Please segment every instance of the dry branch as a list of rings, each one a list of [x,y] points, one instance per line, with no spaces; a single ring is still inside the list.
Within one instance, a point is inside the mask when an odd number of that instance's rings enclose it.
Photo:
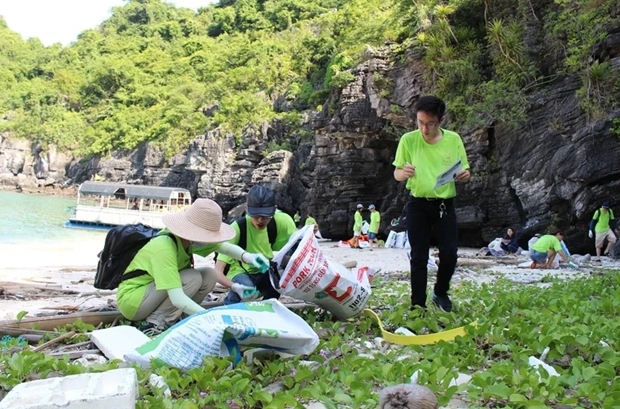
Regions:
[[[66,339],[69,338],[73,337],[76,333],[74,331],[70,331],[55,338],[33,349],[34,352],[39,352]]]

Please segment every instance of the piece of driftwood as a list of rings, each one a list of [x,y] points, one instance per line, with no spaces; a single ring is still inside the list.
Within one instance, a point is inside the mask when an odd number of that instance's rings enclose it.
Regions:
[[[72,350],[74,349],[92,345],[92,341],[90,340],[78,343],[61,346],[55,351],[58,352],[65,351],[68,350]]]
[[[0,321],[0,327],[31,328],[36,325],[40,330],[51,331],[55,328],[74,323],[76,321],[80,320],[86,324],[97,325],[101,322],[105,325],[114,321],[121,314],[117,311],[104,311],[102,312],[79,312],[71,314],[42,317],[25,318],[20,321],[16,320],[4,321]]]
[[[85,355],[92,354],[101,355],[101,351],[98,349],[90,349],[88,350],[69,351],[61,352],[56,352],[45,355],[49,356],[59,358],[66,356],[71,360],[82,358]]]
[[[458,260],[457,258],[457,266],[464,266],[485,267],[492,267],[497,265],[498,263],[495,261],[488,260],[474,259],[463,259],[459,258]]]
[[[41,317],[25,318],[20,321],[16,320],[0,321],[0,328],[20,328],[29,329],[36,325],[39,330],[51,331],[55,328],[71,324],[80,319],[82,322],[96,326],[110,324],[123,317],[117,309],[113,311],[81,312],[61,315]],[[295,302],[293,303],[283,303],[288,309],[296,310],[310,308],[318,308],[313,304],[302,302]],[[224,305],[223,301],[211,301],[200,304],[206,309]]]
[[[72,337],[76,334],[73,330],[69,332],[65,333],[47,342],[33,349],[34,352],[39,352],[64,340]]]
[[[61,334],[53,331],[48,331],[36,330],[29,328],[23,328],[8,326],[0,326],[0,336],[8,335],[14,337],[26,334],[37,335],[41,336],[48,335],[53,337]]]

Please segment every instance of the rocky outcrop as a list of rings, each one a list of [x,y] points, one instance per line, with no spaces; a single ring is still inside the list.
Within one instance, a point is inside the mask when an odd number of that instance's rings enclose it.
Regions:
[[[38,144],[29,141],[10,138],[8,133],[0,134],[0,187],[19,190],[35,190],[35,191],[60,189],[66,186],[65,180],[66,172],[65,167],[72,158],[70,154],[59,152],[53,146],[45,150]]]
[[[257,130],[248,129],[240,136],[211,131],[194,139],[184,152],[168,160],[154,144],[145,144],[130,152],[118,152],[109,158],[80,159],[41,149],[28,142],[12,141],[3,134],[0,145],[0,183],[11,186],[31,184],[36,187],[50,180],[79,182],[91,179],[186,187],[196,196],[214,198],[226,212],[243,203],[248,189],[254,183],[268,183],[276,190],[279,206],[292,214],[299,209],[303,215],[310,214],[317,219],[324,237],[343,239],[350,237],[356,203],[375,204],[382,214],[382,230],[403,211],[407,194],[403,184],[394,180],[392,163],[400,134],[414,127],[413,105],[420,96],[429,92],[423,85],[424,68],[419,55],[412,51],[393,60],[388,48],[365,51],[366,61],[354,70],[355,80],[344,88],[333,92],[321,111],[305,121],[313,127],[314,139],[310,144],[296,143],[294,151],[273,149],[285,140],[300,140],[298,132],[279,123],[264,124]],[[470,183],[458,185],[457,207],[461,245],[482,246],[511,227],[521,234],[523,248],[531,235],[554,226],[565,230],[569,249],[579,252],[592,250],[592,243],[585,239],[588,220],[603,199],[610,199],[620,213],[620,174],[619,111],[613,111],[598,120],[586,117],[576,91],[582,86],[577,76],[557,76],[529,96],[526,123],[514,130],[498,124],[482,129],[457,129],[462,135],[474,175]],[[620,70],[620,27],[614,30],[596,47],[595,56],[609,62],[612,69]],[[538,47],[545,45],[532,38],[531,42]]]

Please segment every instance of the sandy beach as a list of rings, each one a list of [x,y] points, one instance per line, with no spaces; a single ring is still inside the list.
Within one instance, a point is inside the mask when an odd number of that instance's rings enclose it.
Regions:
[[[68,312],[71,308],[84,310],[115,306],[115,295],[113,291],[98,291],[92,285],[97,263],[97,255],[103,246],[105,232],[77,240],[67,239],[48,241],[31,246],[9,244],[0,246],[0,320],[14,319],[20,311],[28,311],[28,316],[50,314],[55,310]],[[540,270],[518,267],[519,263],[527,262],[525,255],[498,259],[476,256],[477,249],[460,248],[459,253],[459,265],[453,279],[454,286],[463,281],[489,282],[503,276],[515,282],[529,284],[540,282],[544,276],[551,275],[566,278],[588,275],[603,267],[620,267],[620,262],[605,258],[599,265],[585,264],[577,271],[569,269]],[[408,250],[391,248],[355,249],[337,246],[337,242],[323,241],[319,244],[328,258],[341,264],[355,260],[358,267],[367,266],[379,271],[379,276],[397,273],[405,278],[409,271]],[[213,258],[197,258],[197,265],[214,265]],[[24,290],[34,287],[38,291],[34,293]],[[24,291],[19,292],[22,285]]]

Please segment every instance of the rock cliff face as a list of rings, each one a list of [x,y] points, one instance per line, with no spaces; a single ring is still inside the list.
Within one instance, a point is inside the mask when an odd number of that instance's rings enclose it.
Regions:
[[[410,53],[394,62],[387,49],[377,51],[368,49],[364,63],[354,70],[355,80],[345,88],[333,92],[323,109],[307,122],[314,130],[314,143],[299,146],[295,152],[279,150],[267,154],[268,146],[289,137],[293,131],[274,124],[266,124],[258,131],[244,133],[240,138],[213,131],[195,138],[184,152],[167,161],[155,146],[146,144],[131,152],[116,152],[113,157],[84,160],[50,150],[44,151],[28,142],[11,140],[5,135],[0,136],[0,183],[7,188],[18,186],[29,188],[80,182],[93,178],[134,183],[187,187],[195,196],[214,198],[226,212],[243,203],[249,186],[256,183],[268,183],[276,190],[279,206],[292,214],[297,209],[316,218],[325,237],[350,238],[355,204],[375,204],[382,214],[382,230],[402,212],[406,199],[405,185],[394,180],[392,163],[400,134],[414,127],[413,105],[420,96],[430,92],[424,87],[423,76],[424,68],[418,55]],[[461,245],[481,246],[503,233],[508,226],[521,233],[523,248],[532,234],[554,226],[566,230],[568,247],[575,252],[591,251],[593,244],[586,239],[587,223],[603,199],[609,199],[620,213],[620,158],[619,125],[612,122],[620,115],[618,110],[597,121],[587,120],[575,92],[580,86],[578,77],[556,76],[530,96],[526,123],[518,129],[509,129],[498,125],[491,128],[467,130],[456,129],[463,138],[474,175],[470,184],[458,184],[458,210]],[[597,46],[596,55],[609,60],[613,69],[620,71],[620,30],[618,26]]]

